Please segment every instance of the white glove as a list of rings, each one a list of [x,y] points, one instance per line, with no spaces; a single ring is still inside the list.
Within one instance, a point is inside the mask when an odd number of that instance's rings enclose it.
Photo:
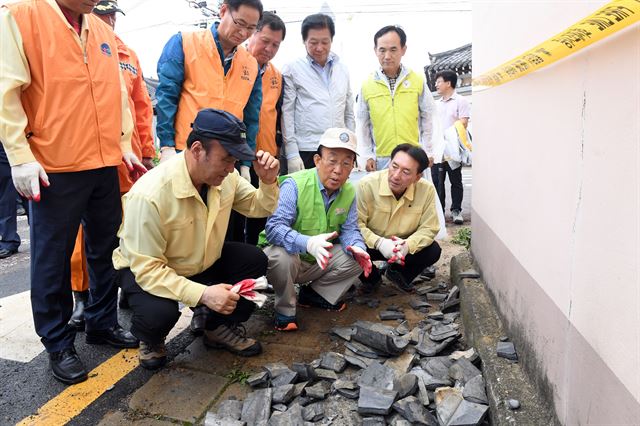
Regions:
[[[391,263],[396,263],[404,266],[405,258],[408,253],[409,248],[407,243],[404,239],[394,236],[390,239],[395,243],[394,251],[394,256],[388,260],[390,264]]]
[[[395,242],[390,239],[384,238],[380,238],[376,243],[375,247],[387,260],[394,256],[394,250],[396,246]]]
[[[240,167],[240,176],[250,183],[251,181],[250,173],[250,169],[248,166],[242,165]]]
[[[327,240],[335,238],[338,234],[335,232],[321,234],[310,237],[307,242],[307,253],[311,254],[316,260],[321,269],[325,269],[332,255],[329,250],[333,248],[333,244]]]
[[[134,182],[138,180],[141,176],[147,172],[147,169],[133,152],[129,151],[123,153],[123,160],[128,170],[130,178]]]
[[[297,156],[292,158],[287,161],[288,171],[288,173],[293,173],[302,170],[306,169],[305,168],[304,164],[300,156]]]
[[[395,253],[401,256],[401,257],[405,257],[408,253],[409,247],[408,248],[408,243],[404,239],[394,236],[393,235],[392,240],[395,244]]]
[[[160,163],[162,163],[166,161],[170,158],[176,155],[176,151],[174,147],[164,147],[160,149]]]
[[[19,194],[26,198],[37,202],[40,201],[40,179],[45,187],[49,186],[48,176],[42,166],[36,161],[35,161],[10,167],[11,169],[12,179],[16,189]]]

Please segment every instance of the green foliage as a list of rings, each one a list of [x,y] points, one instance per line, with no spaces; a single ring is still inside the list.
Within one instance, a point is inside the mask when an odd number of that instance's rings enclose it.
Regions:
[[[247,379],[250,377],[250,374],[244,371],[237,369],[233,369],[226,374],[225,377],[231,380],[231,383],[236,383],[245,384]]]
[[[469,251],[471,244],[471,239],[472,235],[471,228],[467,227],[459,228],[454,238],[453,236],[452,242],[455,244],[464,246]]]

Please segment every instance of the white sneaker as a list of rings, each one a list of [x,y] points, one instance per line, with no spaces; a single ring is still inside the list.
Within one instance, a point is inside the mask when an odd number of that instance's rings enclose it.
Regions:
[[[462,215],[461,211],[455,210],[451,212],[452,219],[455,224],[460,225],[464,223],[464,219]]]

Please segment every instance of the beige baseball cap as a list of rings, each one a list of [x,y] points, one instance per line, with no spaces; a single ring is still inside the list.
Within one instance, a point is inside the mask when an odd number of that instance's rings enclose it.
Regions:
[[[351,130],[344,128],[328,128],[320,138],[319,145],[329,148],[342,148],[347,149],[353,152],[357,155],[357,142],[355,134]]]

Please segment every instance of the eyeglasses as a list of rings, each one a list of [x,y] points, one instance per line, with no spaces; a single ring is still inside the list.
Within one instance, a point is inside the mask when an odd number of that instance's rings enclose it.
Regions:
[[[242,21],[237,21],[234,17],[232,12],[230,11],[229,13],[234,24],[237,28],[241,29],[246,30],[252,33],[257,29],[257,25],[249,25],[245,22],[241,20]]]
[[[323,158],[324,162],[332,169],[336,170],[339,166],[342,170],[345,170],[350,171],[354,166],[354,161],[352,160],[340,162],[332,158],[326,159]]]

